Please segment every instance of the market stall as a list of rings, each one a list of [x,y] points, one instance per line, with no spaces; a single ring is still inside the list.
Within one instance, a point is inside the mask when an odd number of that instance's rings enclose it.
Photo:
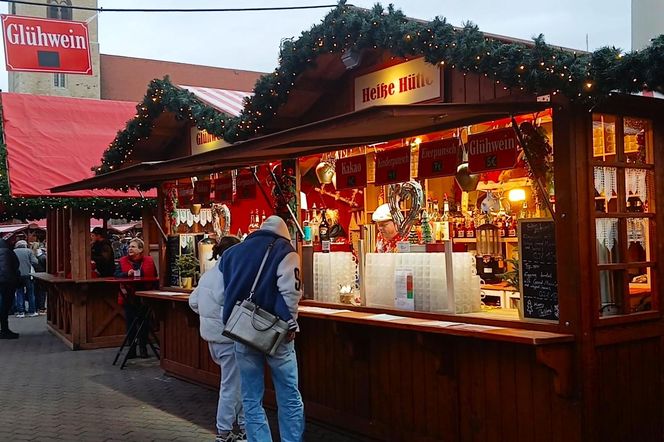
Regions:
[[[58,189],[116,186],[123,181],[159,187],[159,217],[169,228],[169,239],[161,244],[162,293],[138,292],[168,306],[161,326],[172,331],[161,345],[194,350],[170,353],[179,367],[162,365],[166,371],[195,382],[213,384],[196,335],[196,321],[186,321],[182,275],[174,276],[178,255],[195,255],[202,266],[206,242],[190,235],[236,233],[236,205],[249,198],[256,206],[269,199],[274,210],[290,220],[294,239],[302,255],[306,299],[301,303],[300,334],[296,340],[302,394],[310,417],[382,440],[655,440],[661,436],[661,288],[657,285],[662,269],[656,226],[663,223],[657,184],[662,180],[664,104],[658,99],[607,92],[601,100],[585,101],[556,89],[505,87],[490,72],[456,69],[453,62],[431,64],[416,56],[396,56],[386,48],[370,45],[353,57],[351,49],[315,55],[317,63],[299,71],[283,100],[266,121],[257,110],[262,94],[251,104],[245,120],[270,128],[264,134],[211,151],[157,163],[136,164]],[[328,20],[345,14],[393,27],[394,12],[379,17],[341,7]],[[257,227],[262,213],[239,216],[242,234]],[[539,64],[516,63],[512,84],[527,85],[519,73]],[[541,70],[552,69],[549,60],[568,56],[562,51],[549,52]],[[537,59],[541,46],[520,45],[520,51]],[[212,231],[201,225],[205,209],[211,210]],[[407,42],[411,27],[394,40]],[[301,38],[320,37],[316,28]],[[587,80],[583,88],[605,87]],[[296,43],[285,49],[306,52]],[[288,204],[298,219],[289,219]]]

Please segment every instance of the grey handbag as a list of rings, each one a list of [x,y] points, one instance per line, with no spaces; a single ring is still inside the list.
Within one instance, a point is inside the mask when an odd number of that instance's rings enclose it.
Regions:
[[[252,301],[255,289],[274,242],[269,245],[264,256],[250,291],[248,299],[237,301],[225,326],[222,335],[251,347],[267,355],[273,356],[288,332],[288,326],[287,322],[272,314],[260,308],[256,303]]]

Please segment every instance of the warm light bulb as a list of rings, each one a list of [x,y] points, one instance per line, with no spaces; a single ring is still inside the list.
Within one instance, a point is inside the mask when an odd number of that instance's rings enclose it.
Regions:
[[[516,188],[509,191],[508,196],[509,201],[516,202],[520,201],[524,201],[526,198],[526,194],[524,189],[518,188]]]

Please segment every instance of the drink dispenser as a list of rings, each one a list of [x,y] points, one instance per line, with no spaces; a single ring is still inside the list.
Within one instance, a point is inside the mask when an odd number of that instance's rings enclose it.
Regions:
[[[485,283],[496,283],[502,281],[498,275],[503,272],[503,263],[502,250],[498,228],[497,226],[488,223],[480,226],[476,229],[477,252],[476,257],[476,263],[477,273]]]

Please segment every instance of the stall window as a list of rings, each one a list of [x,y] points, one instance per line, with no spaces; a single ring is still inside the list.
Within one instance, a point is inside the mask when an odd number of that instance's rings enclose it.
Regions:
[[[600,317],[629,314],[656,309],[654,293],[654,268],[656,264],[654,241],[656,237],[654,218],[655,204],[654,162],[652,144],[652,126],[649,120],[624,116],[594,114],[592,122],[592,144],[593,208],[592,213],[595,238],[595,254],[597,269],[598,302],[597,307]]]

